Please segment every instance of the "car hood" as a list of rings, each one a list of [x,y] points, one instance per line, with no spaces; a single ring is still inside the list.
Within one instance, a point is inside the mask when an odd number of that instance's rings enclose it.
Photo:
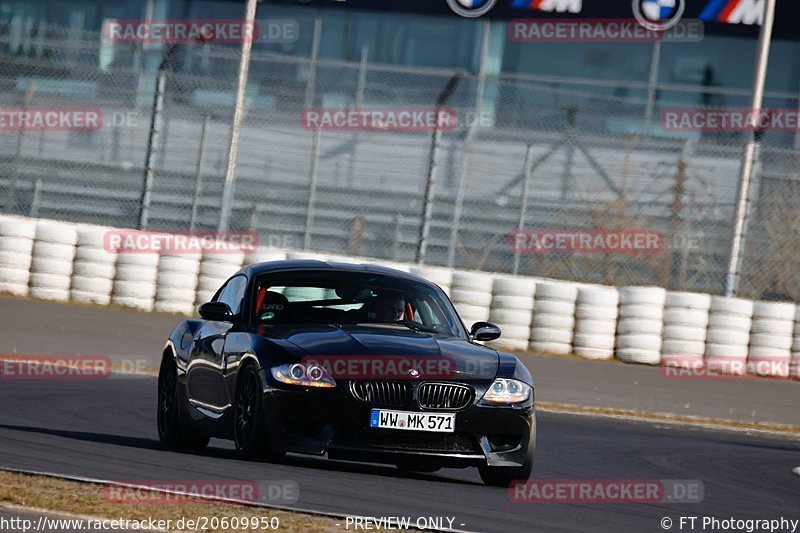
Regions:
[[[494,379],[498,372],[499,356],[495,350],[471,343],[464,339],[448,337],[391,326],[339,326],[314,324],[310,325],[277,326],[264,332],[264,337],[278,344],[301,359],[329,361],[353,358],[360,362],[376,360],[380,358],[391,359],[395,364],[400,361],[413,362],[415,368],[421,368],[423,374],[420,378],[439,378],[447,380],[477,379],[482,380]],[[387,379],[398,379],[396,375],[388,375]],[[373,379],[381,379],[376,374]],[[431,360],[436,363],[424,363]],[[354,377],[368,377],[359,375]]]

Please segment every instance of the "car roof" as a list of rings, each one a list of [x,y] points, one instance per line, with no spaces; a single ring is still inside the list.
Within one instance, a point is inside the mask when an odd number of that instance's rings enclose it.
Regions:
[[[246,274],[249,278],[270,272],[311,270],[316,271],[324,270],[344,272],[365,272],[385,275],[400,279],[418,282],[433,286],[437,285],[423,277],[399,270],[372,264],[360,264],[342,263],[313,260],[286,260],[252,264],[242,268],[240,272]]]

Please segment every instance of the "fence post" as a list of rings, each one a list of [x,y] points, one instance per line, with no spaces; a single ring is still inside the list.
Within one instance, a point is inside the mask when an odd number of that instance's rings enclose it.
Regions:
[[[464,147],[465,153],[457,187],[457,191],[450,234],[450,240],[448,250],[448,257],[447,266],[451,268],[455,265],[455,257],[461,218],[465,194],[465,186],[471,160],[471,145],[475,132],[477,129],[478,118],[476,117],[475,122],[471,125],[464,142]]]
[[[649,136],[650,134],[652,121],[654,113],[655,103],[658,81],[658,77],[661,58],[661,44],[660,40],[656,40],[653,44],[653,48],[648,82],[647,98],[645,112],[644,123],[644,135]]]
[[[365,45],[361,50],[361,56],[359,70],[358,83],[355,98],[355,108],[360,109],[363,103],[366,82],[368,63],[369,47]],[[352,147],[349,159],[347,185],[352,187],[353,181],[353,177],[357,152],[357,148],[360,138],[358,131],[353,133]]]
[[[315,211],[316,196],[318,172],[321,135],[319,128],[314,130],[312,138],[312,151],[310,172],[309,181],[309,194],[304,239],[304,250],[309,250],[311,243],[312,233]]]
[[[316,88],[316,75],[321,37],[322,20],[319,16],[314,18],[314,25],[312,45],[311,55],[309,63],[309,70],[304,99],[304,105],[306,109],[314,105]]]
[[[529,195],[529,186],[530,176],[532,172],[533,164],[533,146],[531,143],[527,148],[523,172],[522,193],[520,212],[517,229],[519,231],[524,230],[527,210],[527,203]],[[520,252],[514,243],[514,255],[513,274],[517,275],[519,270],[520,258]]]
[[[457,239],[463,207],[465,192],[465,184],[470,165],[472,141],[482,120],[483,101],[485,95],[486,71],[491,33],[491,22],[487,20],[483,25],[483,33],[475,103],[475,117],[470,125],[463,145],[465,153],[463,164],[459,177],[457,188],[456,202],[454,207],[453,222],[451,228],[450,241],[448,251],[448,267],[452,268],[455,263],[455,256],[457,244]]]
[[[35,183],[33,193],[29,215],[32,219],[33,218],[37,217],[40,200],[41,191],[42,185],[42,179],[38,178]]]
[[[163,102],[166,89],[167,76],[165,71],[162,69],[158,71],[154,99],[151,116],[150,130],[148,136],[143,184],[140,202],[140,208],[138,224],[138,229],[142,230],[146,228],[148,224],[153,185],[154,185],[154,170],[156,146],[159,146],[163,108]]]
[[[234,112],[232,121],[225,179],[222,197],[218,231],[224,231],[228,228],[235,181],[235,176],[241,128],[244,118],[244,107],[250,60],[252,46],[255,36],[251,35],[242,39],[242,45],[237,82],[237,88],[235,97]],[[245,22],[251,29],[255,28],[255,16],[257,4],[257,0],[247,0]]]
[[[456,72],[450,79],[437,100],[435,115],[434,131],[432,135],[425,192],[423,202],[423,210],[418,241],[417,251],[415,261],[420,264],[424,263],[431,229],[433,206],[438,169],[437,156],[442,134],[440,124],[443,107],[457,87],[463,77],[462,72]]]
[[[758,161],[761,145],[762,132],[758,131],[760,110],[762,108],[774,21],[776,0],[766,0],[764,7],[764,16],[759,38],[754,76],[751,105],[752,115],[751,124],[752,130],[749,134],[749,139],[743,152],[735,215],[733,223],[733,236],[731,244],[727,274],[725,284],[725,295],[729,297],[736,295],[739,287],[741,262],[743,257],[750,205],[751,184],[754,167]]]
[[[190,223],[190,231],[195,229],[197,214],[199,198],[202,191],[202,177],[204,160],[206,148],[207,135],[210,119],[210,115],[205,115],[203,120],[201,134],[197,165],[196,168],[195,182]]]

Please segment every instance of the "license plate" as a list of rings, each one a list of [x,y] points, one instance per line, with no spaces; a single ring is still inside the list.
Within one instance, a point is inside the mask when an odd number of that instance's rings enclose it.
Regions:
[[[371,413],[370,426],[374,428],[386,428],[404,430],[451,433],[455,431],[455,413],[423,413],[396,411],[389,410],[373,409]]]

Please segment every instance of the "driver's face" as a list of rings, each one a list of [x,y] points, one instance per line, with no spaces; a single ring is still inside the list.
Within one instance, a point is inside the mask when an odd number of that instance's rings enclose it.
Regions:
[[[405,301],[401,298],[392,298],[379,302],[378,312],[380,321],[393,322],[402,320],[405,312]]]

